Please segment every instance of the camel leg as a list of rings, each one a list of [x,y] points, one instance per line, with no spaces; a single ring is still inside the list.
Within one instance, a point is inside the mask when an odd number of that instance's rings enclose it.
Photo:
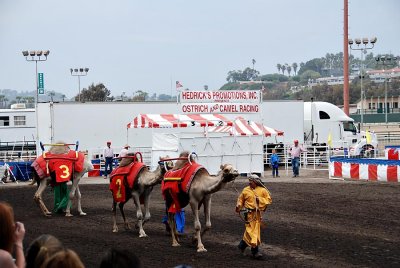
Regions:
[[[131,228],[130,224],[129,223],[126,219],[126,217],[124,211],[124,206],[126,202],[121,202],[120,204],[119,202],[119,207],[122,217],[123,217],[124,225],[125,230],[130,230]]]
[[[112,232],[114,233],[118,232],[118,227],[116,221],[116,208],[117,202],[113,201],[115,200],[113,198],[112,211],[113,225]],[[121,207],[120,205],[120,209],[121,211]]]
[[[173,213],[168,212],[168,220],[171,230],[172,242],[172,246],[175,247],[180,246],[178,239],[177,231],[176,229],[175,214]]]
[[[52,214],[47,208],[44,203],[42,199],[42,194],[46,188],[48,186],[49,182],[47,178],[41,180],[39,186],[34,195],[34,200],[41,210],[44,215],[47,216],[51,216]]]
[[[88,215],[84,212],[83,211],[81,205],[81,195],[79,187],[79,185],[77,185],[76,190],[76,195],[78,200],[77,201],[78,211],[80,216],[83,216]]]
[[[137,226],[139,229],[139,236],[140,238],[144,237],[148,237],[147,236],[143,228],[143,214],[141,208],[140,199],[138,194],[137,193],[133,193],[133,199],[136,207],[137,221],[138,219]]]
[[[201,236],[203,236],[207,231],[211,229],[211,221],[210,217],[211,207],[211,195],[206,195],[208,196],[205,196],[203,204],[204,206],[204,210],[206,225],[204,229],[205,230],[202,230]]]
[[[144,218],[143,225],[148,221],[150,220],[151,216],[150,212],[149,207],[150,194],[152,190],[152,187],[149,188],[151,189],[146,189],[144,194],[144,208],[145,214]]]
[[[76,179],[74,179],[69,195],[69,200],[66,209],[66,217],[70,217],[73,216],[70,211],[71,210],[72,202],[73,198],[74,200],[75,194],[79,180],[78,176],[76,176]]]
[[[201,234],[200,236],[201,230],[201,224],[199,220],[199,215],[198,202],[192,202],[194,201],[190,202],[194,218],[194,225],[196,233],[197,245],[197,252],[205,252],[207,251],[202,243],[201,238]]]

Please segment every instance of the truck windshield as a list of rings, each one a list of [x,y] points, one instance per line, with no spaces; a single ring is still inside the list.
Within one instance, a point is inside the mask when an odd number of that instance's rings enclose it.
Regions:
[[[349,131],[354,133],[358,132],[357,131],[356,127],[353,122],[343,122],[343,125],[344,131]]]

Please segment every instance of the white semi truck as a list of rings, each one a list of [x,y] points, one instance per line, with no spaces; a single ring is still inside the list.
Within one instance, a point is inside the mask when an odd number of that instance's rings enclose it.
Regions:
[[[332,104],[327,102],[304,102],[304,140],[306,144],[319,145],[324,144],[336,149],[348,149],[349,156],[369,157],[373,156],[378,144],[376,135],[370,132],[360,131],[354,123],[354,120],[345,114],[343,110]]]

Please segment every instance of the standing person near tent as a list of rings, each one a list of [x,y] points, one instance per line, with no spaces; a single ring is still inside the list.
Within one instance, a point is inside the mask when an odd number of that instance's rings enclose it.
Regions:
[[[128,150],[130,147],[127,143],[120,152],[118,156],[120,161],[121,160],[122,160],[123,157],[127,156],[129,151]]]
[[[108,175],[112,172],[113,168],[113,162],[114,152],[112,147],[111,149],[111,141],[108,141],[106,146],[103,151],[103,155],[105,163],[104,178],[105,179],[107,179]]]
[[[279,177],[279,173],[278,171],[279,165],[279,161],[280,161],[279,157],[276,152],[276,149],[272,149],[272,152],[270,160],[272,169],[272,176],[275,177]]]
[[[289,151],[291,155],[292,167],[293,173],[293,177],[298,177],[299,175],[300,157],[301,153],[307,151],[301,146],[299,146],[299,143],[297,139],[295,141],[294,139],[294,144],[290,149]]]
[[[238,247],[243,254],[247,246],[251,246],[251,252],[254,258],[258,258],[262,257],[258,247],[261,243],[261,223],[262,221],[261,212],[265,211],[268,205],[272,204],[272,199],[270,194],[268,190],[261,180],[257,175],[253,174],[248,177],[249,181],[249,186],[245,187],[238,198],[235,211],[238,213],[245,210],[245,231],[243,237],[238,246]]]

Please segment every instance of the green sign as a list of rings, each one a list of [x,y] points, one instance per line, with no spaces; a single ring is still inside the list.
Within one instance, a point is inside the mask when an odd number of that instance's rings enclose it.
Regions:
[[[38,73],[38,93],[40,94],[44,94],[44,78],[43,73]]]

